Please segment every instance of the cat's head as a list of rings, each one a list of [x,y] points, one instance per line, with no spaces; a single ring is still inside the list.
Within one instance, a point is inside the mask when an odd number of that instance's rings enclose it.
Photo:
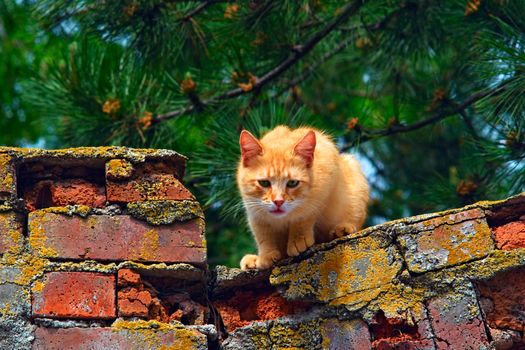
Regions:
[[[286,139],[265,141],[265,139],[259,140],[247,131],[243,130],[240,136],[241,159],[238,170],[237,179],[244,203],[247,209],[251,214],[279,218],[287,217],[298,208],[307,204],[306,199],[312,185],[312,167],[316,142],[315,132],[311,130],[302,135],[297,141]]]

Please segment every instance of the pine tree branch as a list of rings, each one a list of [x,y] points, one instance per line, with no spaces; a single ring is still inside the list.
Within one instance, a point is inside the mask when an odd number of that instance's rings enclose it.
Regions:
[[[330,51],[326,53],[317,61],[313,63],[305,69],[296,77],[285,82],[286,86],[277,93],[276,96],[280,96],[291,88],[305,81],[321,66],[343,50],[354,41],[354,37],[350,35]],[[339,30],[346,32],[353,32],[360,28],[364,28],[369,32],[373,32],[384,28],[388,23],[403,7],[388,14],[384,18],[377,22],[363,26],[362,24],[354,26],[351,28],[346,28],[340,27]],[[355,90],[354,95],[361,97],[368,97],[368,94]]]
[[[325,63],[337,54],[346,48],[354,40],[353,36],[350,36],[345,39],[339,44],[330,51],[324,54],[319,60],[315,62],[310,65],[296,77],[290,80],[285,82],[287,86],[277,93],[277,97],[292,87],[301,83],[310,77],[317,69],[317,68]]]
[[[204,1],[193,9],[187,12],[184,16],[179,19],[181,21],[187,21],[195,16],[204,10],[209,6],[218,1],[211,0],[207,0],[209,1]]]
[[[507,89],[509,81],[507,81],[494,88],[481,91],[470,96],[460,103],[456,105],[451,109],[442,110],[434,113],[429,117],[408,125],[397,124],[387,128],[379,130],[369,130],[361,128],[358,129],[361,134],[358,139],[359,144],[381,137],[386,136],[413,131],[438,122],[449,117],[462,113],[465,109],[486,97],[496,95],[501,93]],[[342,152],[347,151],[354,146],[354,142],[345,143],[341,149]]]
[[[194,17],[201,12],[211,5],[218,3],[231,2],[234,0],[205,0],[207,1],[203,1],[197,6],[193,9],[189,11],[182,17],[178,20],[183,22],[188,20]]]
[[[275,67],[258,79],[251,90],[247,91],[240,88],[236,88],[223,93],[217,96],[202,101],[202,106],[210,106],[222,101],[234,98],[249,93],[258,93],[261,88],[280,76],[307,54],[314,49],[318,43],[343,22],[358,11],[363,4],[364,0],[356,0],[346,5],[340,10],[338,15],[324,27],[313,35],[309,40],[302,44],[295,46],[289,56]],[[152,124],[156,124],[168,120],[193,112],[195,109],[192,105],[162,114],[159,114],[154,117]]]

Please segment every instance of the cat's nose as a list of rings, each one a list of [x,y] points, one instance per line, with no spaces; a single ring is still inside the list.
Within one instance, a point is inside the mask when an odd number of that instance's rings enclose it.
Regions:
[[[278,208],[282,206],[284,202],[284,200],[274,200],[273,202]]]

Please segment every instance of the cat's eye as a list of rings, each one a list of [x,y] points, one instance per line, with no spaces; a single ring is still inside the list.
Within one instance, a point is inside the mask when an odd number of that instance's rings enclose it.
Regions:
[[[259,185],[266,188],[271,186],[271,182],[267,180],[258,180]]]
[[[299,185],[299,181],[297,180],[289,180],[286,185],[289,188],[293,188],[298,186]]]

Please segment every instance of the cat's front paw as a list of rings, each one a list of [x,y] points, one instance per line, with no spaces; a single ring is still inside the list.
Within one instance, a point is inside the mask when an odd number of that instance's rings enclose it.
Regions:
[[[247,254],[241,259],[240,263],[240,267],[242,270],[255,269],[256,269],[256,267],[258,256],[253,254]]]
[[[353,233],[357,231],[355,225],[347,223],[343,223],[343,224],[336,225],[334,229],[330,231],[330,235],[331,239],[334,239],[342,237]]]
[[[296,256],[310,247],[315,243],[314,237],[313,233],[308,235],[296,235],[290,238],[288,242],[287,248],[287,252],[288,256]]]
[[[263,270],[269,268],[273,266],[275,262],[279,261],[282,257],[280,252],[276,250],[260,255],[248,254],[241,259],[240,266],[242,270],[255,269]]]

